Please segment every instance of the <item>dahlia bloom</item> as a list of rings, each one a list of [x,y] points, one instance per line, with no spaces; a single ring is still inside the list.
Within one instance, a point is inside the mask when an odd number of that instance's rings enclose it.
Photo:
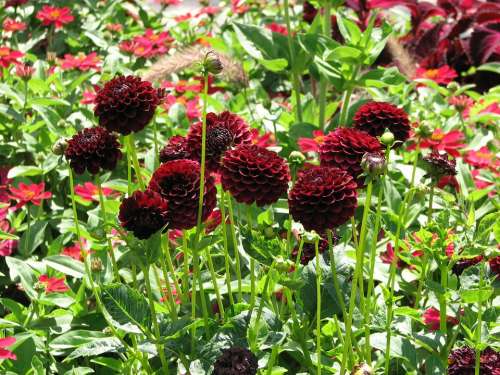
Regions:
[[[411,128],[408,115],[404,110],[397,107],[390,103],[384,102],[367,102],[359,107],[354,117],[354,127],[367,133],[375,137],[381,136],[386,129],[393,133],[396,140],[404,142],[409,138]]]
[[[33,184],[28,185],[21,182],[18,186],[18,188],[10,187],[10,198],[19,202],[15,208],[19,208],[23,206],[28,203],[31,203],[37,206],[41,205],[41,201],[45,199],[50,199],[53,193],[45,191],[45,183]]]
[[[43,5],[42,9],[36,14],[36,18],[40,20],[44,26],[56,25],[55,26],[56,29],[64,27],[63,25],[71,22],[74,20],[74,16],[71,14],[71,10],[67,7],[57,8],[59,7],[52,7],[48,5]]]
[[[58,278],[54,277],[47,277],[49,276],[44,274],[40,276],[38,281],[43,285],[47,294],[50,293],[54,293],[59,292],[63,293],[71,289],[65,284],[65,277]]]
[[[249,127],[245,121],[238,116],[227,111],[218,114],[212,113],[207,113],[206,124],[206,166],[211,171],[219,171],[221,159],[227,149],[243,144],[250,144],[252,140],[252,136]],[[202,137],[202,122],[197,122],[190,127],[187,138],[188,148],[193,159],[199,161],[201,160]]]
[[[225,153],[220,171],[221,173],[221,181],[223,189],[230,192],[238,203],[242,203],[251,204],[255,202],[258,206],[262,206],[274,203],[288,190],[288,182],[290,178],[288,166],[285,160],[272,151],[266,149],[255,145],[241,145],[236,148]]]
[[[494,155],[485,145],[478,150],[472,150],[468,151],[464,157],[464,161],[470,165],[479,169],[486,168],[490,166],[494,158]]]
[[[231,347],[233,348],[224,349],[218,359],[215,361],[214,366],[213,375],[256,375],[258,370],[258,362],[256,357],[252,352],[245,348],[237,347]]]
[[[76,56],[69,54],[65,54],[64,58],[61,62],[61,68],[64,70],[77,69],[81,71],[87,71],[91,69],[96,71],[100,71],[100,67],[101,61],[99,57],[95,51],[87,55],[80,53]]]
[[[7,347],[12,345],[16,342],[16,338],[12,337],[6,337],[4,338],[0,338],[0,359],[7,359],[16,360],[17,358],[15,354],[9,350],[5,349]]]
[[[148,188],[160,194],[168,203],[167,221],[169,229],[189,229],[196,226],[197,222],[199,198],[200,180],[200,166],[198,162],[191,160],[182,159],[165,162],[155,171],[152,177]],[[213,177],[209,176],[205,176],[205,185],[202,215],[201,221],[206,220],[215,207],[216,203],[216,190]]]
[[[82,185],[76,185],[74,190],[76,195],[80,196],[83,200],[87,201],[91,201],[98,202],[99,200],[99,191],[97,186],[90,182],[86,182]],[[112,189],[104,187],[102,187],[102,194],[106,197],[111,195],[116,192]]]
[[[154,115],[156,107],[160,104],[164,94],[163,90],[153,88],[150,82],[146,81],[142,81],[140,77],[128,76],[119,76],[107,82],[103,88],[99,88],[95,100],[96,105],[94,110],[95,114],[99,119],[99,125],[111,131],[115,131],[123,135],[127,135],[133,132],[137,132],[141,130],[150,122]]]
[[[122,156],[120,149],[120,144],[118,143],[117,136],[109,132],[105,129],[101,127],[94,127],[92,128],[86,128],[76,134],[68,142],[68,146],[65,152],[65,156],[70,162],[71,168],[78,174],[82,174],[87,170],[92,174],[97,174],[101,169],[106,170],[114,170],[118,161]]]
[[[168,202],[157,192],[150,190],[146,190],[145,192],[135,191],[132,196],[123,200],[120,206],[119,216],[118,217],[123,227],[134,234],[138,239],[146,239],[158,231],[167,224],[167,216]]]
[[[458,75],[455,70],[451,68],[447,65],[445,65],[435,69],[428,69],[421,67],[417,68],[415,75],[416,80],[421,78],[433,80],[435,82],[439,84],[445,85],[453,81]]]
[[[320,157],[321,165],[335,167],[348,171],[354,179],[358,179],[358,183],[361,185],[359,177],[363,172],[361,165],[362,156],[366,153],[381,153],[382,147],[379,141],[374,137],[360,130],[353,128],[337,128],[326,136],[320,147]]]
[[[167,143],[160,152],[159,158],[162,163],[173,160],[186,159],[190,159],[190,154],[187,147],[187,141],[186,137],[180,136],[174,136],[169,139]]]
[[[452,270],[456,275],[458,275],[462,274],[464,270],[482,261],[485,258],[481,255],[479,255],[471,258],[463,257],[461,258],[453,265]]]
[[[20,63],[16,60],[24,56],[23,52],[11,50],[10,48],[3,46],[1,47],[0,48],[0,66],[7,68],[12,64],[15,64]]]
[[[458,150],[466,146],[463,142],[464,138],[464,134],[458,130],[453,130],[445,134],[441,129],[436,129],[430,137],[422,140],[420,144],[420,148],[430,148],[439,151],[444,151],[456,158],[461,155]],[[410,148],[414,150],[414,146]]]
[[[452,176],[456,175],[456,161],[453,159],[449,159],[448,154],[446,153],[441,153],[434,150],[428,155],[422,158],[427,164],[428,175],[437,181],[444,176]]]
[[[429,330],[434,331],[439,330],[440,326],[440,311],[437,309],[433,307],[426,309],[422,316],[424,323],[427,327]],[[451,316],[447,316],[447,323],[448,323],[452,325],[456,325],[460,322],[455,318]]]
[[[475,350],[467,346],[463,346],[463,347],[452,350],[448,357],[448,375],[470,375],[474,374],[475,366]],[[500,354],[492,349],[491,348],[487,348],[481,352],[480,359],[480,375],[498,375],[500,366]]]
[[[491,271],[493,271],[491,272],[497,275],[497,278],[500,278],[500,256],[497,256],[492,258],[488,261]]]
[[[289,207],[292,217],[303,225],[306,230],[314,230],[319,233],[323,233],[328,229],[333,229],[343,224],[353,216],[357,205],[357,195],[356,191],[357,185],[351,175],[347,172],[338,168],[332,167],[314,167],[301,171],[295,184],[289,194]]]

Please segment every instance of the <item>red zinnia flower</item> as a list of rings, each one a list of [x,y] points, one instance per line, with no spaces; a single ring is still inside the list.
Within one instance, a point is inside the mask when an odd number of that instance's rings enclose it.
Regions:
[[[320,147],[320,155],[321,165],[336,167],[348,171],[356,180],[363,171],[361,165],[362,156],[366,153],[380,153],[382,149],[380,142],[372,136],[360,130],[352,128],[337,128],[326,136]],[[361,181],[357,182],[361,185]]]
[[[71,14],[71,10],[67,7],[60,8],[48,6],[49,5],[44,5],[41,10],[37,12],[36,18],[40,20],[44,26],[55,25],[55,28],[61,28],[65,24],[72,22],[74,19],[73,15]]]
[[[301,137],[298,139],[297,143],[301,152],[319,152],[321,144],[323,144],[325,139],[325,134],[320,130],[316,130],[312,132],[313,138],[309,138]]]
[[[490,152],[487,146],[482,146],[478,151],[472,150],[468,151],[465,156],[464,159],[465,162],[479,169],[485,168],[489,167],[492,162],[494,158],[494,154]]]
[[[12,337],[7,337],[5,338],[0,338],[0,359],[8,359],[15,360],[17,359],[16,355],[12,352],[4,348],[12,345],[16,342],[16,338]]]
[[[46,275],[41,275],[39,278],[39,282],[43,284],[45,288],[45,293],[64,292],[70,290],[68,286],[65,283],[65,277],[58,278],[54,277],[49,277]]]
[[[99,191],[97,186],[90,182],[86,182],[82,185],[75,185],[75,194],[79,196],[83,199],[87,201],[92,201],[99,202]],[[104,196],[109,196],[114,193],[113,189],[102,187],[102,192]]]
[[[127,135],[133,132],[137,132],[143,129],[151,120],[154,115],[156,107],[159,105],[164,94],[163,90],[153,88],[150,82],[141,80],[141,78],[132,76],[118,76],[105,84],[104,87],[98,90],[95,100],[96,106],[94,111],[99,120],[99,124],[111,131],[115,131],[123,135]]]
[[[211,171],[218,171],[220,167],[220,162],[222,157],[227,149],[243,144],[250,144],[252,139],[249,127],[245,121],[238,116],[227,111],[218,114],[212,113],[207,114],[206,125],[206,162],[207,168]],[[188,148],[194,160],[200,161],[201,160],[202,122],[194,123],[190,128],[187,138]]]
[[[407,262],[402,259],[398,257],[397,262],[396,259],[396,255],[393,247],[391,243],[387,243],[386,247],[386,251],[380,254],[380,258],[384,264],[391,264],[396,261],[396,268],[401,269],[410,267],[410,266]]]
[[[174,136],[169,139],[167,143],[164,147],[160,152],[159,158],[162,163],[173,160],[185,159],[189,159],[190,155],[187,146],[187,139],[182,136]]]
[[[16,240],[8,239],[6,240],[1,240],[0,243],[0,256],[9,256],[16,250],[18,246],[18,241]],[[2,219],[2,221],[0,221],[0,230],[6,233],[14,233],[15,231],[14,229],[10,227],[10,225],[8,221]]]
[[[287,191],[289,178],[290,178],[288,166],[285,160],[272,151],[266,149],[255,145],[241,145],[236,148],[226,152],[222,162],[221,173],[221,181],[223,189],[231,192],[237,202],[251,204],[255,202],[258,206],[262,206],[274,203]]]
[[[53,193],[44,191],[45,189],[45,183],[33,184],[27,185],[21,182],[18,186],[18,188],[10,187],[10,198],[19,202],[16,208],[19,208],[30,202],[37,206],[41,205],[41,201],[45,199],[50,199]]]
[[[348,172],[335,167],[313,167],[300,173],[296,182],[289,194],[289,207],[292,217],[303,225],[306,230],[315,230],[319,233],[323,233],[328,229],[332,229],[341,225],[351,218],[354,214],[357,203],[356,183]]]
[[[409,138],[411,128],[408,115],[404,110],[397,107],[390,103],[384,102],[369,102],[362,105],[357,111],[354,117],[354,126],[359,129],[366,132],[375,137],[380,136],[383,134],[386,128],[394,134],[395,139],[404,142]]]
[[[35,70],[36,69],[29,65],[21,64],[16,64],[15,71],[17,76],[24,80],[29,80],[35,71]]]
[[[265,27],[273,32],[274,32],[287,36],[288,34],[287,27],[283,25],[278,24],[273,22],[274,23],[266,24]]]
[[[178,160],[169,161],[163,164],[154,172],[149,185],[149,189],[160,193],[162,197],[168,201],[169,208],[167,214],[168,228],[173,229],[189,229],[196,226],[197,222],[199,198],[200,180],[200,166],[198,162],[191,160],[182,159]],[[206,220],[215,207],[216,203],[216,190],[213,177],[209,176],[205,176],[205,185],[202,215],[201,221]]]
[[[72,258],[76,260],[83,261],[82,252],[87,255],[89,248],[86,240],[82,238],[80,242],[75,242],[73,245],[65,247],[64,248],[61,252],[61,255],[64,255]]]
[[[167,222],[167,214],[168,202],[157,192],[150,190],[146,190],[145,192],[135,191],[132,196],[123,200],[120,207],[119,217],[122,227],[133,232],[136,237],[140,239],[146,239],[162,228]]]
[[[423,319],[424,323],[427,327],[429,330],[434,331],[439,330],[440,326],[440,311],[437,309],[433,307],[426,309],[423,315]],[[451,316],[447,316],[447,323],[451,324],[452,325],[456,325],[460,322],[455,318]]]
[[[10,48],[3,46],[1,47],[0,48],[0,66],[7,68],[12,64],[16,64],[19,62],[16,60],[24,56],[23,52],[11,50]]]
[[[464,134],[458,130],[454,130],[447,133],[443,133],[442,129],[436,129],[433,133],[430,138],[423,139],[420,144],[420,148],[431,148],[438,151],[445,151],[452,156],[456,158],[456,157],[460,156],[458,149],[465,147],[465,144],[461,143],[464,139]],[[414,146],[408,148],[410,149],[414,149]]]
[[[92,128],[86,128],[74,135],[68,142],[68,146],[65,152],[65,156],[70,162],[71,168],[78,174],[83,174],[86,169],[92,174],[98,174],[100,169],[109,170],[113,170],[122,154],[119,148],[120,144],[118,143],[117,136],[109,132],[105,129],[101,127],[94,127]]]
[[[80,53],[76,56],[69,54],[65,54],[64,58],[61,62],[61,67],[63,70],[76,69],[83,71],[87,71],[91,69],[98,71],[100,71],[100,66],[101,61],[99,56],[94,52],[87,55]]]
[[[454,96],[449,99],[449,104],[455,106],[458,112],[459,112],[463,113],[466,118],[465,113],[468,113],[470,109],[474,104],[474,101],[469,97],[465,95],[460,95],[458,96]]]
[[[251,129],[252,140],[252,144],[265,148],[275,146],[276,142],[274,134],[270,132],[266,132],[264,135],[260,135],[258,130],[254,128]]]
[[[3,28],[5,32],[9,32],[24,31],[26,28],[26,24],[23,22],[17,21],[8,17],[3,21]]]
[[[423,78],[432,80],[439,84],[445,85],[453,81],[458,76],[455,70],[450,68],[447,64],[436,69],[426,69],[421,67],[416,70],[416,78],[418,79]]]

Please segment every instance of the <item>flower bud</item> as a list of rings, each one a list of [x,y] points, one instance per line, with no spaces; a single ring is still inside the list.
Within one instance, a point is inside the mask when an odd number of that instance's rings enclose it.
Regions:
[[[290,164],[298,165],[302,165],[304,163],[306,159],[304,155],[299,151],[292,151],[289,156],[289,160]]]
[[[385,145],[385,146],[390,147],[393,145],[395,138],[393,133],[389,131],[385,131],[380,138],[380,142]]]
[[[68,142],[63,138],[61,138],[55,142],[52,148],[52,152],[56,155],[63,155],[67,148],[68,144]]]
[[[15,70],[17,76],[26,81],[30,79],[33,74],[35,70],[32,66],[24,64],[17,64]]]
[[[447,86],[448,89],[453,93],[457,91],[460,87],[460,86],[457,82],[453,81],[454,82],[450,82]]]
[[[291,260],[287,259],[285,259],[281,256],[278,256],[275,260],[275,266],[277,271],[283,273],[288,273],[290,270],[294,265],[294,264]]]
[[[205,56],[204,63],[203,61],[204,68],[206,71],[215,75],[221,73],[223,69],[223,65],[220,59],[218,54],[214,51],[209,51]]]
[[[354,367],[351,373],[351,375],[373,375],[374,373],[373,369],[368,365],[365,363],[360,363]]]
[[[362,158],[361,162],[361,166],[366,174],[373,177],[384,174],[386,167],[386,161],[384,155],[377,153],[365,153]]]
[[[270,226],[269,226],[264,229],[264,235],[266,239],[271,239],[275,237],[275,233],[273,228]]]
[[[103,270],[103,266],[102,262],[100,258],[93,258],[91,262],[91,268],[92,272],[100,272]]]
[[[433,127],[431,125],[428,121],[424,121],[420,123],[419,122],[418,127],[415,128],[415,134],[420,137],[422,138],[426,138],[432,135],[433,131]]]

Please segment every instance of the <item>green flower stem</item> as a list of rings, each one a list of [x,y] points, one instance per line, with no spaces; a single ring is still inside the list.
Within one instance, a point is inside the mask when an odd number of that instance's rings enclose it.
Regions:
[[[316,339],[317,361],[317,375],[321,375],[321,368],[322,370],[321,361],[321,283],[322,275],[320,263],[319,246],[319,238],[316,238],[315,243],[315,248],[316,270],[316,299],[317,303],[316,310]]]
[[[162,241],[161,243],[163,251],[161,252],[161,256],[160,261],[164,270],[168,270],[174,283],[174,287],[177,295],[179,295],[181,300],[184,304],[188,303],[188,299],[181,288],[178,282],[171,258],[168,231],[167,231],[166,235],[162,237]],[[170,286],[170,283],[167,288],[167,290]]]
[[[427,212],[428,220],[427,224],[428,223],[429,225],[432,220],[433,208],[434,189],[434,185],[431,186],[431,187],[429,199],[428,214]]]
[[[101,212],[103,223],[103,229],[105,230],[108,248],[111,261],[112,265],[114,278],[116,281],[120,281],[120,277],[115,256],[111,241],[111,239],[107,235],[106,227],[107,225],[107,219],[105,206],[104,201],[104,197],[100,180],[98,174],[95,179],[98,190],[100,206],[101,208]]]
[[[373,183],[370,179],[367,185],[365,202],[363,211],[363,215],[358,245],[356,252],[356,262],[353,280],[352,282],[350,299],[349,304],[349,310],[346,325],[346,335],[340,374],[344,374],[346,366],[346,360],[349,353],[348,351],[351,346],[352,348],[352,324],[354,309],[356,301],[357,288],[360,280],[362,281],[364,257],[365,242],[367,230],[368,214],[370,207],[373,187]],[[359,302],[362,307],[364,302]],[[353,365],[351,357],[350,365]]]
[[[132,176],[132,162],[130,152],[127,151],[127,171],[128,191],[128,197],[130,197],[131,196],[133,191]],[[128,149],[128,139],[125,135],[124,140],[125,143]]]
[[[160,260],[160,266],[162,270],[163,276],[165,282],[166,296],[168,301],[167,302],[170,311],[171,317],[174,321],[178,319],[178,317],[176,305],[175,298],[172,292],[169,275],[166,266],[165,257],[165,253],[164,255],[163,251]],[[174,274],[173,277],[175,278]]]
[[[153,266],[151,268],[153,272],[155,279],[156,283],[158,286],[160,293],[162,297],[166,302],[169,313],[172,320],[175,321],[177,318],[176,310],[175,305],[171,297],[171,294],[165,293],[165,289],[163,288],[162,287],[160,276],[157,267]],[[165,279],[165,281],[166,285],[170,286],[168,282],[168,279]]]
[[[480,357],[481,353],[480,346],[481,341],[482,319],[482,301],[483,300],[479,299],[478,304],[478,310],[477,327],[475,337],[475,364],[474,375],[480,375]],[[479,283],[479,287],[480,291],[483,287],[484,277],[484,265],[482,262],[480,266]]]
[[[320,79],[319,98],[319,128],[323,131],[325,127],[326,98],[327,95],[328,83],[327,81],[322,75]],[[331,37],[331,1],[327,0],[323,8],[323,34],[327,37]]]
[[[387,339],[386,344],[384,374],[387,375],[389,372],[391,336],[392,332],[391,328],[393,316],[393,303],[396,274],[397,264],[399,257],[399,253],[401,230],[403,225],[406,221],[408,208],[413,198],[416,170],[420,149],[418,143],[415,152],[415,157],[413,163],[412,172],[409,190],[407,192],[402,203],[396,230],[394,252],[394,258],[390,265],[388,284],[389,294],[389,298],[386,302],[387,306],[386,325],[386,333]],[[422,276],[419,282],[423,283]]]
[[[188,284],[189,284],[188,280],[189,272],[189,265],[188,248],[187,235],[185,230],[183,230],[182,233],[182,238],[183,260],[183,266],[182,281],[181,279],[182,285],[182,289],[184,293],[186,293],[185,299],[189,301],[188,292],[189,288]]]
[[[445,294],[439,297],[440,311],[440,331],[445,334],[447,334],[447,311],[446,298]],[[441,286],[446,294],[447,289],[448,273],[448,267],[443,260],[440,266],[441,282]]]
[[[130,134],[126,136],[127,148],[127,153],[130,153],[130,155],[133,165],[138,181],[140,189],[143,190],[145,189],[145,185],[143,179],[140,166],[138,160],[135,144],[133,136],[133,133]]]
[[[250,328],[249,337],[250,345],[253,352],[259,351],[255,342],[260,328],[259,326],[264,306],[265,300],[269,298],[268,291],[270,279],[275,266],[275,262],[273,261],[267,273],[265,283],[264,283],[262,295],[257,313],[256,319],[254,325]],[[254,328],[257,331],[253,331]],[[253,311],[250,312],[253,313]]]
[[[304,240],[303,236],[301,236],[299,244],[299,247],[296,259],[295,261],[294,274],[293,273],[294,279],[297,274],[299,268],[302,252],[303,250]]]
[[[303,121],[300,93],[300,81],[299,72],[297,72],[295,62],[295,50],[292,37],[292,33],[291,26],[289,8],[289,0],[284,0],[285,19],[287,28],[287,34],[288,44],[290,56],[292,81],[293,89],[295,94],[295,98],[296,122],[302,123]]]
[[[334,255],[332,235],[332,230],[327,230],[328,245],[329,249],[330,260],[330,264],[332,275],[335,292],[340,305],[343,318],[344,321],[347,321],[347,312],[346,312],[344,299],[340,288],[338,276],[335,259]]]
[[[252,310],[255,304],[256,292],[256,288],[255,265],[255,259],[252,257],[250,257],[250,278],[251,286],[250,307],[250,311]],[[252,238],[252,221],[253,223],[252,214],[252,210],[250,205],[247,205],[247,222],[249,234],[249,237]]]
[[[75,224],[76,232],[80,246],[81,250],[81,254],[84,260],[84,265],[85,273],[89,282],[89,285],[96,301],[97,308],[102,314],[114,337],[116,337],[122,344],[127,351],[130,351],[131,349],[128,343],[119,335],[109,317],[108,314],[103,305],[98,291],[94,283],[92,276],[91,269],[89,264],[89,260],[90,256],[86,254],[81,243],[81,233],[78,218],[76,206],[74,184],[74,180],[73,173],[71,168],[68,163],[68,169],[70,186],[70,190],[72,205],[73,217]],[[83,279],[83,283],[85,283],[85,279]]]
[[[349,110],[350,101],[354,88],[354,87],[351,83],[355,81],[358,73],[359,68],[360,67],[356,66],[353,71],[351,79],[348,83],[349,85],[343,96],[342,103],[341,111],[339,117],[339,122],[338,126],[341,127],[345,126],[346,124],[347,119]]]
[[[28,254],[30,253],[30,249],[28,248],[30,243],[31,231],[31,210],[30,208],[31,206],[29,202],[26,204],[27,212],[27,225],[26,234],[25,249],[22,250],[25,251],[27,255]]]
[[[230,194],[228,192],[228,207],[230,223],[230,227],[233,244],[234,252],[236,267],[236,271],[238,283],[238,299],[240,302],[243,300],[242,293],[242,282],[241,269],[240,258],[239,254],[238,245],[235,228],[234,213],[232,205],[232,199]]]
[[[356,248],[358,248],[358,244],[357,229],[354,217],[351,217],[351,221],[352,235],[354,244]]]
[[[155,303],[151,287],[149,272],[150,267],[144,266],[142,268],[148,299],[149,299],[150,311],[152,319],[154,332],[155,336],[155,344],[162,366],[163,373],[169,375],[168,363],[166,359],[162,344],[160,342],[160,332],[159,325],[157,319],[156,312],[154,304]]]
[[[210,245],[205,248],[207,262],[213,285],[219,310],[220,316],[222,321],[224,321],[225,317],[225,313],[220,292],[214,267],[211,254],[210,253]]]
[[[159,164],[159,153],[158,148],[159,150],[158,143],[158,134],[156,119],[154,116],[153,121],[153,130],[154,150],[154,168],[155,170],[158,168]]]
[[[229,302],[231,306],[234,305],[234,299],[232,293],[231,282],[230,259],[227,237],[226,215],[225,202],[225,196],[224,191],[225,190],[221,189],[220,194],[220,207],[222,219],[222,228],[223,238],[224,252],[225,270],[227,291],[229,298]]]

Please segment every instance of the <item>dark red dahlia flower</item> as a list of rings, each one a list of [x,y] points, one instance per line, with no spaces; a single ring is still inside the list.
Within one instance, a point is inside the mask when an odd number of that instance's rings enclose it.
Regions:
[[[189,152],[187,148],[187,139],[182,136],[172,136],[168,141],[168,142],[160,152],[159,158],[162,163],[173,160],[185,159],[189,159]]]
[[[258,362],[256,357],[252,352],[245,348],[237,347],[234,347],[223,350],[219,358],[215,361],[213,375],[256,375],[258,370]]]
[[[122,227],[133,232],[136,237],[140,239],[146,239],[162,228],[167,222],[167,215],[168,203],[160,194],[151,190],[146,190],[145,192],[135,191],[132,196],[123,200],[120,206],[119,217]]]
[[[318,11],[310,2],[306,1],[303,4],[303,20],[308,23],[311,24],[316,16],[318,12]]]
[[[460,348],[452,350],[448,358],[448,375],[473,375],[475,368],[475,351],[469,347],[465,346]],[[480,375],[499,375],[500,363],[500,354],[492,349],[487,347],[481,354],[480,359]]]
[[[342,169],[331,167],[313,167],[301,172],[294,186],[289,194],[289,206],[292,217],[303,225],[306,230],[314,230],[319,233],[323,233],[328,229],[332,229],[341,225],[351,218],[354,214],[357,203],[356,183],[350,174]]]
[[[122,154],[119,148],[120,146],[116,136],[105,129],[101,127],[85,128],[76,134],[68,141],[68,145],[65,151],[64,155],[70,162],[71,168],[78,174],[83,174],[86,169],[92,174],[98,174],[100,169],[107,170],[112,170],[116,167],[117,161],[121,158]]]
[[[168,228],[173,229],[189,229],[196,226],[197,222],[199,198],[200,180],[200,166],[198,162],[191,160],[182,159],[165,162],[154,172],[148,188],[159,193],[168,201],[169,207],[167,216]],[[205,179],[204,198],[202,216],[202,221],[206,220],[216,205],[216,190],[213,177],[208,175]]]
[[[223,189],[231,192],[237,202],[251,204],[255,202],[258,206],[262,206],[274,203],[284,194],[287,192],[289,178],[290,178],[288,166],[285,160],[272,151],[256,145],[242,145],[234,149],[226,152],[222,162],[221,173],[221,181]]]
[[[489,265],[492,272],[493,273],[497,275],[497,278],[500,278],[500,256],[497,256],[492,258],[488,261],[489,263]]]
[[[227,111],[218,115],[214,113],[207,114],[206,132],[206,165],[209,170],[214,171],[219,171],[221,159],[226,150],[241,144],[252,144],[252,136],[249,127],[243,119],[238,116]],[[202,135],[202,122],[194,123],[190,128],[187,138],[188,148],[194,160],[201,161]]]
[[[163,90],[153,88],[150,82],[141,80],[141,78],[133,76],[118,76],[105,84],[104,87],[98,90],[95,100],[96,106],[94,110],[95,115],[99,118],[99,125],[104,127],[111,131],[115,131],[123,135],[127,135],[133,132],[137,132],[143,129],[152,119],[156,108],[160,103],[164,95]]]
[[[456,175],[456,161],[453,159],[449,159],[448,154],[446,153],[441,153],[437,151],[433,151],[428,155],[422,158],[426,163],[426,167],[428,172],[427,176],[432,178],[438,181],[441,177],[446,176],[452,176]]]
[[[357,180],[363,171],[361,165],[362,156],[366,153],[380,153],[382,149],[380,142],[374,137],[360,130],[351,128],[337,128],[326,136],[320,147],[320,155],[321,165],[335,167],[346,170]]]
[[[384,102],[369,102],[362,105],[357,111],[354,117],[354,126],[360,130],[364,131],[375,137],[380,136],[384,133],[385,129],[387,129],[394,134],[396,140],[404,142],[409,138],[411,128],[408,115],[404,110],[397,107],[390,103]]]
[[[483,260],[483,257],[484,256],[480,255],[472,258],[462,258],[457,261],[453,266],[451,271],[457,275],[461,275],[465,269],[477,264]]]

